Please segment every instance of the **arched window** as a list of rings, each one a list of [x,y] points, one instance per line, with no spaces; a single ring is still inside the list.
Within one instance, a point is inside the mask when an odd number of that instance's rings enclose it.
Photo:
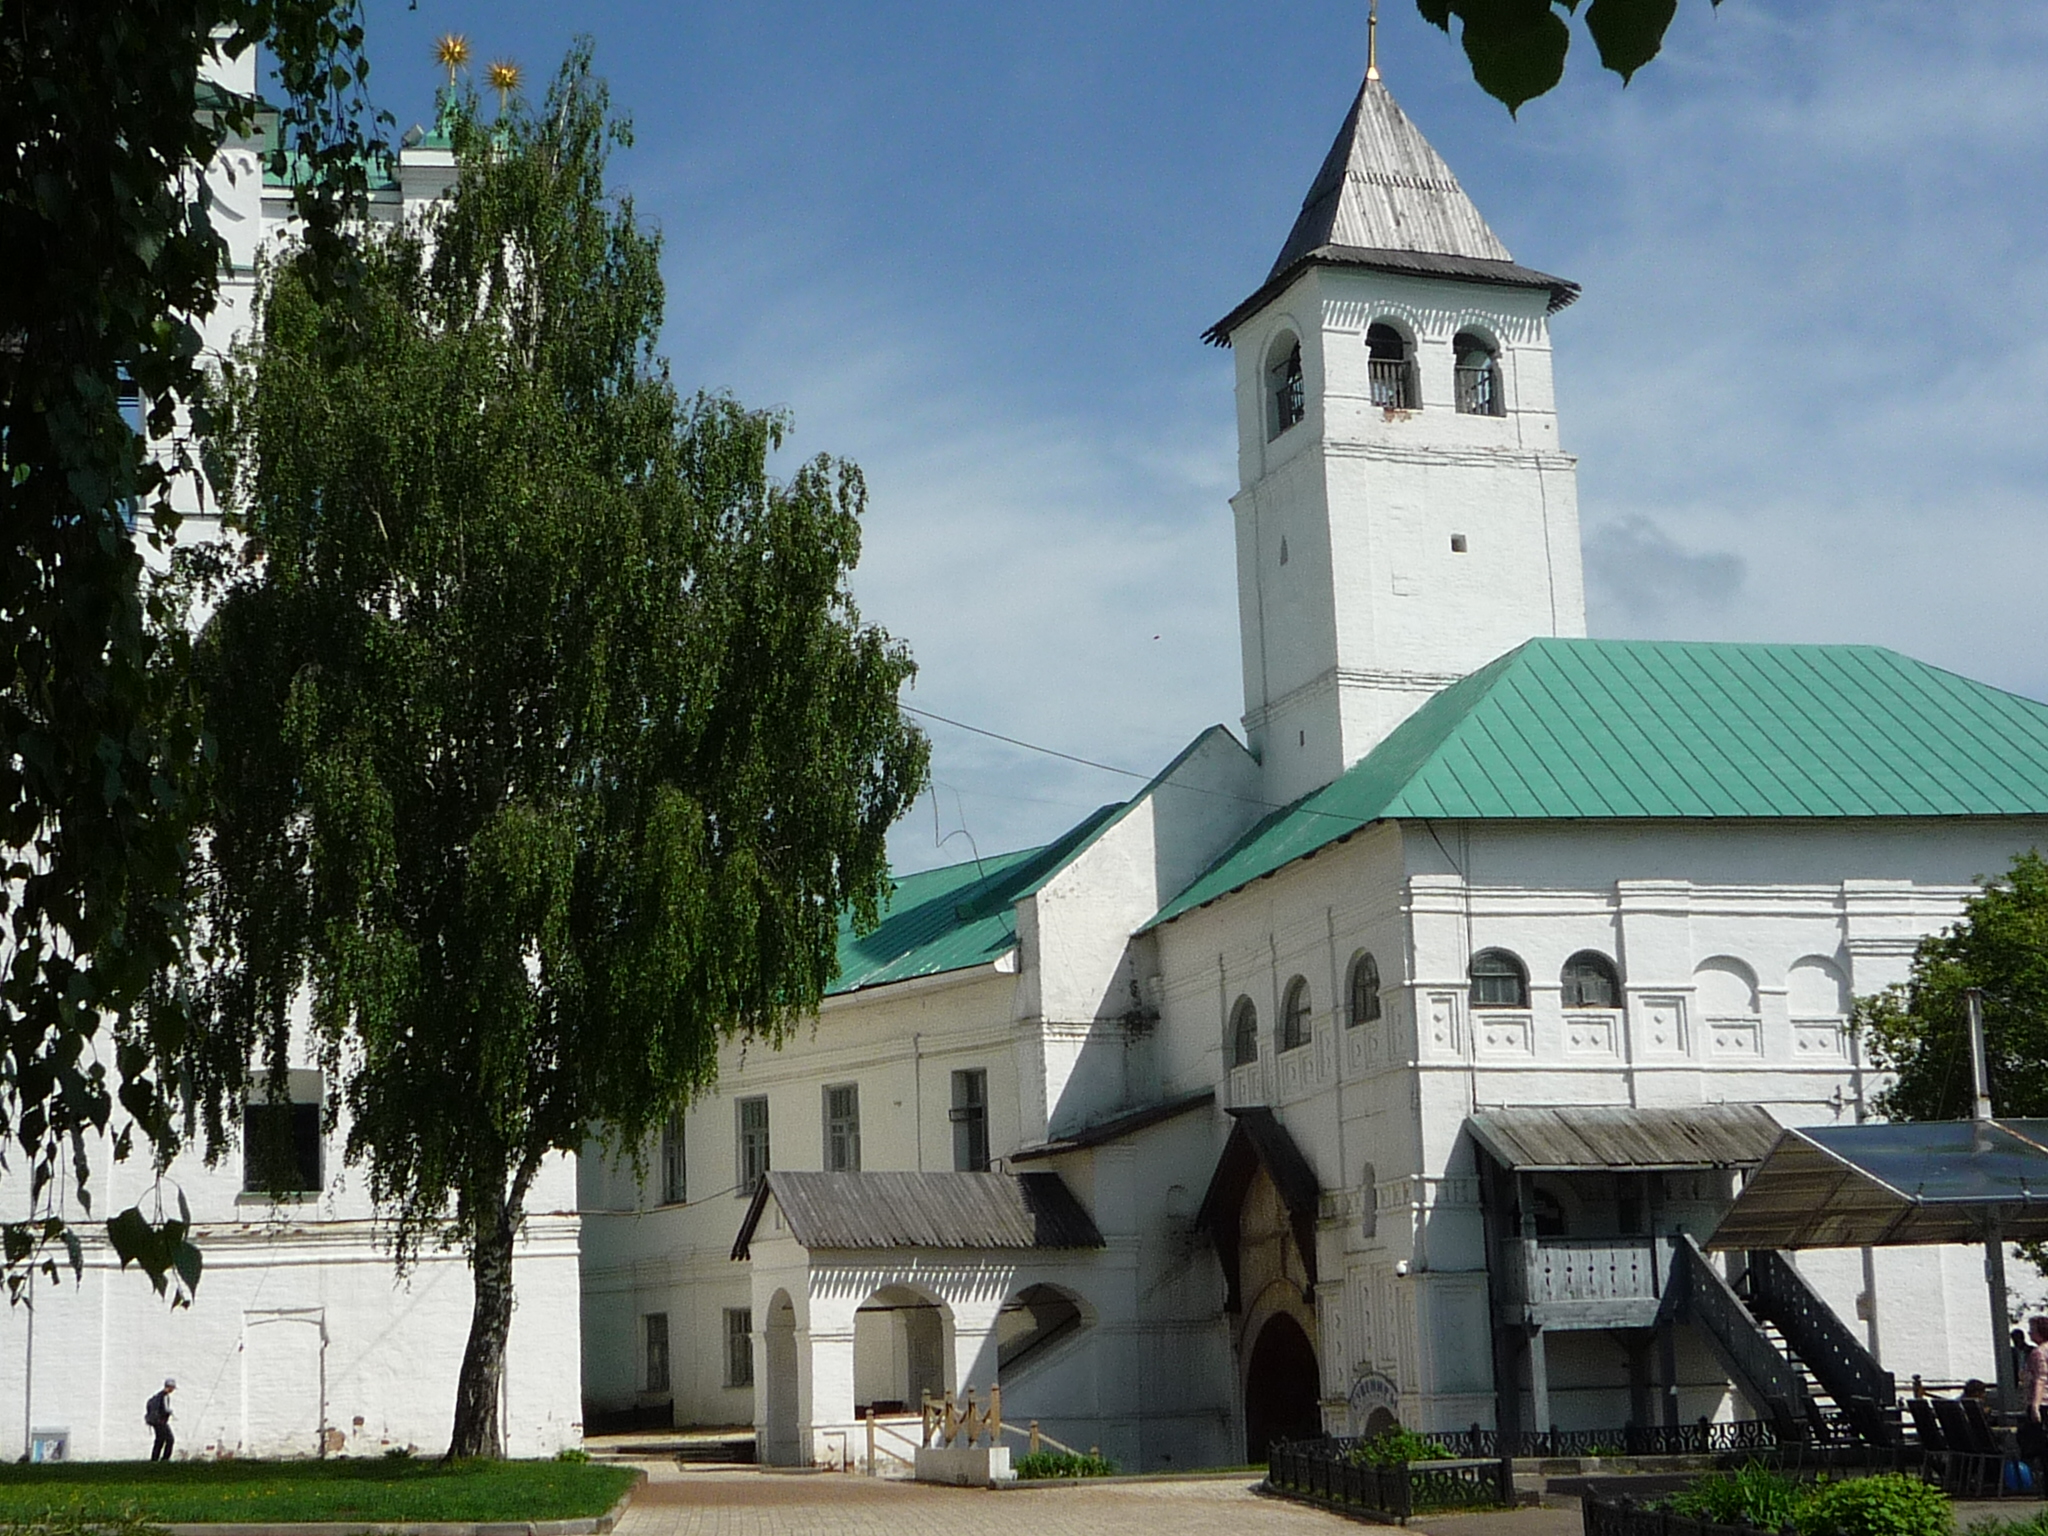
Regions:
[[[1523,1008],[1528,1006],[1528,987],[1526,970],[1519,959],[1505,950],[1487,949],[1474,956],[1470,966],[1471,1006],[1475,1008]]]
[[[1554,1191],[1539,1184],[1533,1188],[1531,1217],[1537,1238],[1568,1236],[1568,1223],[1562,1202]]]
[[[1269,355],[1267,371],[1268,426],[1269,438],[1276,438],[1302,420],[1305,414],[1305,393],[1300,342],[1290,334],[1282,333]]]
[[[1561,978],[1563,1007],[1570,1009],[1615,1009],[1621,1007],[1621,988],[1615,964],[1605,955],[1592,951],[1581,951],[1566,961]]]
[[[1350,995],[1351,1007],[1350,1022],[1353,1026],[1379,1020],[1382,1012],[1379,973],[1375,957],[1368,952],[1356,957],[1351,970]]]
[[[1230,1022],[1231,1063],[1233,1067],[1248,1065],[1258,1059],[1258,1019],[1255,1005],[1249,997],[1241,997],[1233,1009]]]
[[[1504,397],[1497,349],[1489,339],[1476,332],[1462,331],[1454,339],[1456,406],[1458,413],[1498,417],[1504,415]]]
[[[1297,976],[1289,984],[1284,995],[1282,1012],[1280,1050],[1287,1051],[1310,1043],[1312,1004],[1309,986],[1304,978]]]
[[[1370,325],[1366,334],[1370,391],[1372,404],[1391,410],[1413,410],[1419,407],[1419,396],[1411,347],[1407,338],[1391,324],[1381,320]]]

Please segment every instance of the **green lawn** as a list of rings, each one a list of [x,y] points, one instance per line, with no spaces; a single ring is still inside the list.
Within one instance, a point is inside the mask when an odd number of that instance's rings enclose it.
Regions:
[[[0,1465],[0,1522],[33,1520],[52,1512],[114,1515],[130,1511],[163,1523],[306,1521],[515,1521],[568,1519],[602,1514],[637,1476],[632,1469],[589,1463],[554,1461],[468,1462],[445,1466],[432,1458],[271,1462],[248,1460]]]

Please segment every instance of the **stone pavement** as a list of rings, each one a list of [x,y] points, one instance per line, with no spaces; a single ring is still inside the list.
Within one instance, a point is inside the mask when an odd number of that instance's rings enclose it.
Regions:
[[[1024,1487],[997,1491],[956,1489],[830,1473],[796,1474],[650,1463],[650,1478],[616,1529],[615,1536],[885,1536],[1227,1536],[1364,1536],[1370,1525],[1252,1491],[1256,1477]],[[1491,1514],[1420,1518],[1412,1528],[1437,1536],[1576,1536],[1581,1527],[1577,1511],[1535,1509]]]

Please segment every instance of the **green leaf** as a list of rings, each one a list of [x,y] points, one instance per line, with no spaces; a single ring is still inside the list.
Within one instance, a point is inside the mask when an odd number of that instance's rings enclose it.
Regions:
[[[1666,32],[1676,14],[1678,0],[1593,0],[1584,20],[1598,48],[1603,66],[1629,81],[1635,72],[1658,55]]]
[[[1452,7],[1463,20],[1462,42],[1478,84],[1515,114],[1523,103],[1552,89],[1561,79],[1570,42],[1569,28],[1547,0],[1452,0]]]

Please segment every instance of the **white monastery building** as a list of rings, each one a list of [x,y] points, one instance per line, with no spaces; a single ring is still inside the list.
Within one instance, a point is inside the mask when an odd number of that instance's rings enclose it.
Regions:
[[[523,1236],[503,1414],[512,1453],[545,1456],[602,1423],[752,1426],[763,1460],[788,1466],[861,1456],[870,1411],[884,1451],[907,1455],[923,1396],[1002,1388],[1005,1417],[1141,1470],[1244,1462],[1279,1437],[1376,1429],[1626,1432],[1805,1413],[1824,1394],[1847,1416],[1878,1410],[1898,1379],[1993,1375],[1980,1254],[1955,1248],[1700,1256],[1742,1178],[1787,1126],[1854,1124],[1877,1088],[1845,1026],[1852,998],[1904,979],[1917,941],[1951,921],[1975,882],[2048,837],[2048,708],[1871,647],[1651,643],[1586,639],[1573,459],[1560,446],[1548,332],[1577,287],[1516,263],[1375,74],[1369,74],[1263,284],[1207,333],[1235,357],[1240,489],[1234,497],[1244,731],[1204,730],[1132,800],[1100,809],[1048,845],[903,878],[875,931],[841,936],[841,975],[813,1025],[780,1050],[733,1046],[719,1083],[634,1162],[602,1147],[550,1167]],[[0,1318],[0,1442],[82,1457],[141,1456],[143,1399],[174,1375],[181,1455],[356,1454],[445,1447],[471,1292],[460,1255],[433,1255],[397,1280],[363,1185],[318,1121],[324,1085],[308,1059],[286,1104],[249,1105],[248,1127],[292,1140],[304,1195],[281,1207],[235,1164],[174,1166],[208,1264],[194,1307],[174,1312],[94,1244],[84,1273]],[[256,253],[291,227],[290,197],[235,143],[212,173],[236,267],[211,344],[246,326]],[[445,141],[414,135],[374,211],[393,218],[445,192],[455,172]],[[92,1181],[106,1211],[144,1196],[145,1172],[97,1151]],[[222,83],[253,90],[246,59]]]
[[[591,1421],[754,1425],[773,1464],[862,1457],[870,1408],[895,1453],[924,1394],[1003,1391],[1003,1415],[1140,1470],[1244,1462],[1278,1436],[1411,1428],[1596,1431],[1806,1414],[1826,1394],[1853,1421],[1913,1372],[1943,1382],[1994,1374],[1981,1253],[1950,1248],[1698,1257],[1739,1182],[1786,1126],[1854,1124],[1877,1088],[1845,1026],[1851,998],[1904,979],[1916,944],[2048,829],[2048,708],[1874,648],[1587,640],[1573,460],[1559,444],[1548,329],[1577,287],[1517,264],[1374,73],[1365,82],[1263,284],[1207,333],[1235,356],[1240,488],[1234,499],[1245,735],[1209,728],[1129,802],[1105,807],[1047,846],[903,878],[878,929],[842,937],[841,974],[814,1027],[781,1050],[731,1049],[718,1087],[645,1151],[646,1182],[596,1151],[582,1159],[584,1388]]]

